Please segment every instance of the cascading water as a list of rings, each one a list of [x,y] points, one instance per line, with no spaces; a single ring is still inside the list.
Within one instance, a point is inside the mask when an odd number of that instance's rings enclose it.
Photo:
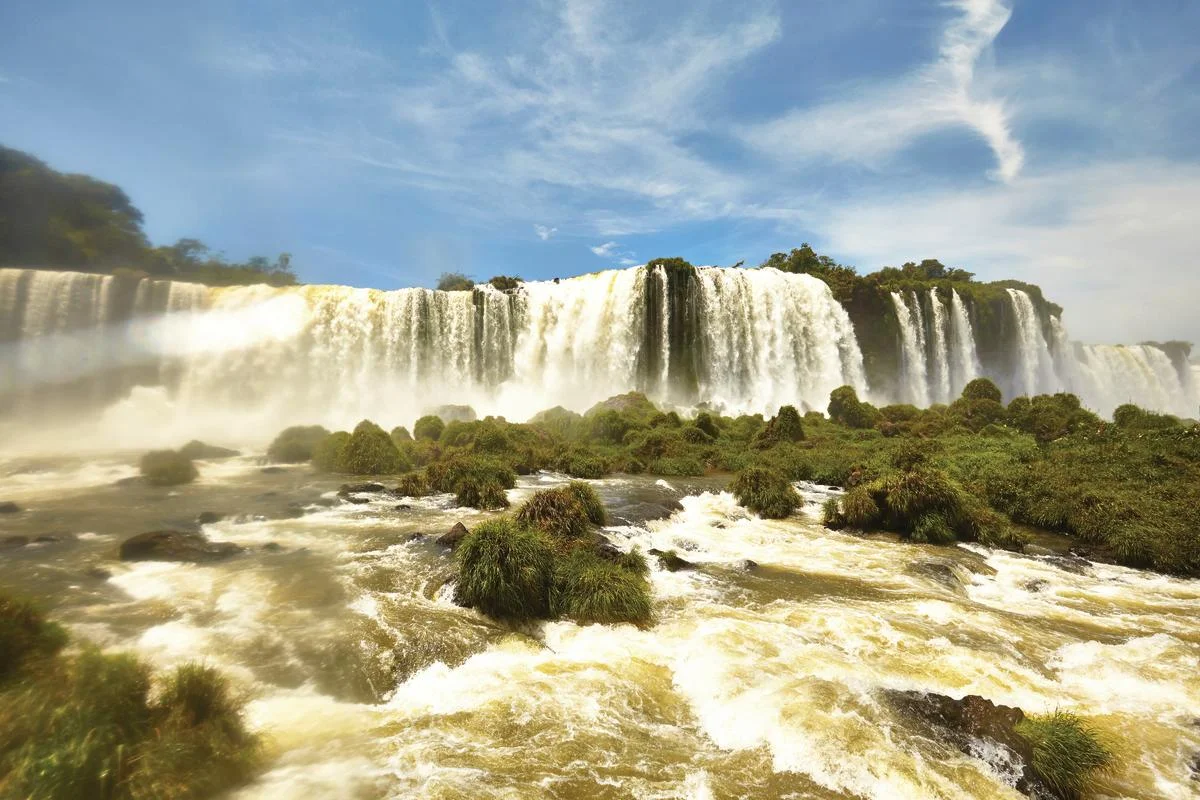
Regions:
[[[940,403],[949,403],[955,395],[953,391],[950,364],[948,320],[945,309],[936,289],[930,289],[928,294],[931,311],[930,341],[933,370],[931,393],[933,401]]]
[[[974,334],[966,307],[957,291],[951,289],[951,316],[950,343],[953,356],[952,360],[953,374],[951,394],[957,396],[969,381],[979,376],[981,369],[975,342]]]
[[[1011,298],[1017,325],[1016,356],[1017,369],[1012,382],[1014,393],[1028,395],[1059,391],[1063,388],[1054,370],[1049,345],[1042,330],[1041,321],[1030,297],[1026,292],[1009,288],[1007,292]]]
[[[898,292],[892,292],[891,297],[899,324],[901,340],[901,401],[921,406],[928,406],[930,402],[930,391],[928,377],[928,363],[925,351],[925,337],[923,324],[908,304],[904,296]]]

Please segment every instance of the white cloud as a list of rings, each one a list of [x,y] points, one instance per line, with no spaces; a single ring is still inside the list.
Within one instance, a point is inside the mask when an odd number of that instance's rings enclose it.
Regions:
[[[742,134],[748,144],[778,159],[807,161],[820,158],[857,162],[876,167],[923,136],[946,128],[971,128],[985,140],[997,159],[996,177],[1007,182],[1013,180],[1023,167],[1024,149],[1012,134],[1008,108],[1001,99],[983,96],[975,76],[980,60],[1011,17],[1011,8],[1000,0],[955,0],[950,4],[961,13],[943,29],[936,62],[894,81],[876,82],[848,90],[846,98],[790,112],[774,120],[745,128]]]
[[[557,231],[557,227],[549,227],[539,224],[535,224],[533,227],[535,233],[540,240],[545,241],[549,240]]]
[[[610,241],[597,246],[593,246],[589,248],[595,255],[602,257],[609,257],[618,246],[618,243],[614,241]]]

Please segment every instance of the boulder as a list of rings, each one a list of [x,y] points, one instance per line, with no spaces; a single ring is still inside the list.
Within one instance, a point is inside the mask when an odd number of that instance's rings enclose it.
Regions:
[[[125,561],[173,561],[193,563],[202,563],[223,560],[244,551],[239,545],[228,542],[211,542],[201,534],[171,530],[158,530],[137,535],[125,540],[120,546],[120,560]]]
[[[288,471],[286,468],[277,466],[268,466],[260,469],[260,473],[265,474],[277,474],[284,473]]]
[[[140,476],[132,476],[120,479],[114,482],[114,486],[125,487],[130,487],[144,485],[146,483],[143,477],[139,475]]]
[[[344,495],[360,493],[377,493],[386,491],[386,487],[383,484],[375,482],[362,482],[358,483],[348,483],[341,486],[338,493],[340,495]]]
[[[203,525],[215,523],[220,521],[227,516],[223,513],[211,511],[203,511],[197,516],[196,521],[198,524]]]
[[[29,542],[28,537],[22,536],[7,536],[0,538],[0,550],[20,548],[26,546]]]
[[[351,504],[366,504],[370,502],[369,498],[354,496],[356,495],[340,495],[340,498],[343,502]]]
[[[0,513],[17,513],[22,510],[15,502],[9,501],[0,502]]]
[[[196,440],[192,440],[179,449],[179,453],[189,459],[197,460],[229,458],[240,455],[239,451],[212,445]]]
[[[462,522],[457,522],[448,533],[442,535],[435,541],[438,545],[449,548],[452,551],[456,549],[463,539],[468,535],[469,531]]]
[[[1031,543],[1028,543],[1023,548],[1023,553],[1028,555],[1037,556],[1055,556],[1059,554],[1057,552],[1046,547]]]
[[[661,567],[671,572],[696,569],[695,564],[680,557],[673,551],[662,551],[656,548],[652,548],[647,551],[649,555],[656,556]]]
[[[645,522],[669,518],[675,512],[682,509],[682,505],[676,499],[665,499],[658,502],[639,502],[610,509],[609,514],[612,519],[618,523],[630,525],[640,525]]]
[[[107,569],[97,566],[93,566],[84,571],[84,575],[87,577],[98,580],[107,580],[112,577],[112,573]]]
[[[1028,742],[1015,731],[1016,725],[1026,719],[1023,711],[1018,708],[995,704],[981,696],[968,695],[960,699],[934,693],[888,690],[887,695],[897,708],[931,726],[938,735],[965,754],[976,758],[988,752],[999,761],[992,765],[999,774],[1013,774],[1016,789],[1032,797],[1054,797],[1032,770],[1032,749]],[[979,740],[988,740],[1002,749],[980,747]]]

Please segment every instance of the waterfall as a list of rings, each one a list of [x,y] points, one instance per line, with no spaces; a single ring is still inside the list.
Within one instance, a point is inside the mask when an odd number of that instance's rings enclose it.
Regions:
[[[789,403],[824,412],[831,390],[848,383],[861,394],[867,390],[861,355],[848,314],[834,299],[825,282],[807,275],[788,274],[771,268],[761,270],[702,268],[697,271],[705,357],[699,381],[699,397],[721,408],[746,408],[770,411]]]
[[[968,382],[980,374],[981,369],[977,353],[974,335],[966,307],[957,291],[951,289],[951,333],[950,338],[953,355],[952,365],[953,369],[951,396],[956,398]]]
[[[1006,290],[1010,296],[1017,325],[1017,349],[1015,354],[1017,369],[1013,379],[1014,393],[1028,395],[1057,392],[1064,388],[1054,370],[1049,345],[1043,333],[1041,322],[1031,298],[1026,292],[1010,288]]]
[[[904,297],[898,292],[891,292],[891,296],[899,324],[901,339],[901,401],[921,406],[929,406],[930,400],[927,363],[925,349],[925,337],[923,323],[908,305]]]
[[[931,310],[931,351],[933,362],[933,385],[931,389],[931,397],[934,402],[946,404],[953,400],[950,361],[948,321],[946,311],[936,288],[931,288],[928,293]]]

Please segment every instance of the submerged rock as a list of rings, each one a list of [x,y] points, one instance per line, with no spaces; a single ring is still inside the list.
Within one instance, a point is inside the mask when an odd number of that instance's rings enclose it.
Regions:
[[[107,569],[97,566],[93,566],[84,571],[84,575],[89,578],[106,581],[112,577],[112,573]]]
[[[227,516],[223,513],[211,511],[203,511],[196,517],[196,522],[201,525],[211,524],[220,521]]]
[[[673,551],[662,551],[656,548],[652,548],[647,551],[649,555],[657,556],[660,566],[668,571],[672,572],[695,569],[696,565],[680,557]]]
[[[0,513],[17,513],[21,511],[21,508],[15,502],[9,501],[0,502]]]
[[[960,699],[934,693],[887,690],[887,696],[898,709],[929,724],[942,738],[965,754],[988,761],[998,774],[1008,776],[1016,789],[1033,798],[1053,796],[1032,770],[1032,749],[1029,743],[1015,731],[1016,725],[1026,719],[1022,709],[996,704],[980,696],[968,695]],[[981,746],[981,741],[992,743],[998,747]]]
[[[127,487],[145,485],[145,481],[142,476],[132,476],[120,479],[114,482],[114,486]]]
[[[277,466],[268,466],[260,469],[260,473],[265,474],[277,474],[284,473],[288,471],[286,468]]]
[[[28,537],[22,536],[9,536],[0,538],[0,550],[7,549],[14,549],[26,546],[29,542]]]
[[[377,493],[386,491],[386,487],[383,484],[375,482],[363,482],[359,483],[348,483],[341,486],[338,493],[340,495],[344,495],[360,493]]]
[[[457,522],[448,533],[442,535],[435,541],[438,545],[449,548],[452,551],[456,549],[463,539],[468,535],[469,531],[462,522]]]
[[[659,502],[640,502],[612,508],[609,513],[611,518],[616,522],[629,525],[640,525],[646,522],[669,518],[674,513],[682,509],[682,504],[676,499],[666,499]]]
[[[229,542],[211,542],[202,534],[170,530],[158,530],[137,535],[125,540],[120,546],[120,560],[125,561],[173,561],[193,563],[200,563],[224,560],[243,551],[242,546]]]
[[[356,505],[367,504],[371,501],[369,498],[354,496],[356,495],[341,495],[340,498],[343,502]]]
[[[217,459],[233,457],[240,455],[239,451],[227,448],[211,445],[198,440],[192,440],[179,449],[179,453],[189,459],[195,460],[200,459]]]

